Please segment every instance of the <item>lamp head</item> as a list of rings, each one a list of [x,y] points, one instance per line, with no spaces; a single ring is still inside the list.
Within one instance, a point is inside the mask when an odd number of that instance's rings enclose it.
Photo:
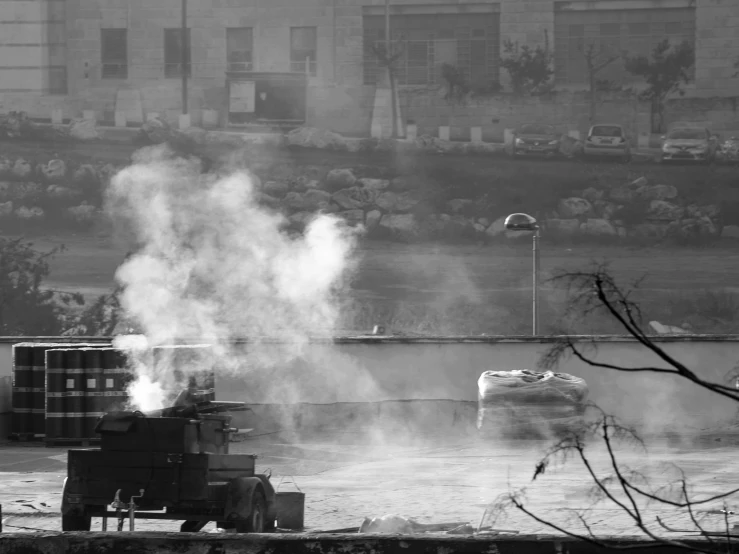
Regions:
[[[538,221],[533,217],[524,213],[516,213],[508,216],[503,224],[507,230],[520,231],[535,231],[539,229]]]

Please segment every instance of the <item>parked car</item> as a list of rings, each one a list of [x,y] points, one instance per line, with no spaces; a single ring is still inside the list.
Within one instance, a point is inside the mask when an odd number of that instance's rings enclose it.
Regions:
[[[718,148],[718,139],[708,129],[696,127],[673,127],[667,134],[662,137],[661,162],[680,161],[693,161],[709,163],[715,159]]]
[[[584,142],[583,149],[583,155],[587,157],[605,157],[616,158],[622,161],[626,162],[631,160],[631,144],[622,125],[615,124],[598,124],[592,126],[589,131]]]
[[[523,125],[514,131],[512,150],[513,156],[526,156],[530,155],[551,157],[556,156],[560,153],[560,147],[561,135],[554,126],[546,124],[533,123]]]
[[[739,163],[739,137],[733,136],[728,139],[720,143],[720,144],[716,152],[716,159],[721,162],[731,164]]]

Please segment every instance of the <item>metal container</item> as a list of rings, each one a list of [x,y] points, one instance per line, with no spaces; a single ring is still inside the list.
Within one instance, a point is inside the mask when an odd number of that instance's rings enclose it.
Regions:
[[[297,490],[295,491],[279,491],[282,484],[282,480],[278,485],[276,491],[276,499],[277,527],[281,529],[296,530],[302,530],[304,526],[305,502],[305,495],[294,481],[291,481]]]
[[[46,429],[45,406],[46,402],[45,365],[45,352],[49,345],[34,345],[32,348],[32,358],[33,362],[32,371],[32,412],[31,425],[33,434],[37,436],[45,435]]]
[[[65,367],[65,396],[64,398],[66,405],[65,411],[67,420],[67,435],[63,438],[78,439],[88,438],[84,435],[85,416],[85,389],[84,384],[85,370],[83,366],[83,351],[80,349],[69,349],[64,353],[67,359]]]
[[[33,433],[33,424],[32,417],[34,401],[33,384],[33,350],[27,345],[13,345],[12,352],[13,357],[12,401],[11,433],[20,434]]]
[[[101,436],[101,446],[102,450],[123,452],[142,451],[161,452],[173,454],[198,454],[202,453],[221,454],[228,454],[229,435],[226,430],[229,426],[226,418],[213,418],[193,420],[173,417],[137,417],[132,411],[107,414],[98,424],[97,431]]]
[[[46,382],[46,439],[52,439],[63,438],[67,435],[65,391],[65,375],[66,349],[50,349],[45,352]]]
[[[101,406],[101,412],[107,412],[120,411],[125,410],[128,402],[128,388],[134,379],[134,373],[128,366],[128,362],[124,352],[113,348],[102,349],[102,366],[103,370],[102,379],[103,379],[102,386],[104,400]]]
[[[82,349],[83,364],[85,372],[83,376],[84,398],[84,409],[83,436],[87,438],[94,438],[97,436],[95,429],[98,419],[103,415],[104,411],[105,400],[103,388],[103,379],[102,352],[98,349]]]

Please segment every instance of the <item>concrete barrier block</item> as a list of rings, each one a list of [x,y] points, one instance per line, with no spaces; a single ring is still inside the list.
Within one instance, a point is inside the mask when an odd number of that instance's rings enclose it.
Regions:
[[[60,125],[63,124],[63,110],[59,108],[53,108],[51,114],[51,120],[52,124],[56,125]]]
[[[116,111],[115,114],[115,126],[118,127],[126,127],[127,125],[127,120],[126,113],[122,111]]]
[[[219,126],[219,119],[220,121],[219,112],[216,110],[207,109],[202,111],[202,121],[203,127],[210,128],[214,128]]]
[[[580,140],[581,136],[580,131],[578,130],[569,130],[568,133],[567,133],[570,138],[572,138],[576,140]]]
[[[191,122],[192,122],[190,114],[180,114],[178,120],[179,125],[179,129],[183,130],[191,127]]]
[[[514,129],[511,129],[507,128],[505,129],[504,130],[504,144],[509,145],[513,143]]]
[[[449,141],[450,139],[450,127],[448,126],[440,126],[438,130],[438,138],[441,140],[445,141]]]
[[[471,142],[476,143],[478,143],[483,142],[482,135],[482,127],[471,127],[470,130],[470,138]]]
[[[409,140],[414,140],[417,138],[418,134],[418,129],[416,124],[408,124],[406,127],[406,138]]]

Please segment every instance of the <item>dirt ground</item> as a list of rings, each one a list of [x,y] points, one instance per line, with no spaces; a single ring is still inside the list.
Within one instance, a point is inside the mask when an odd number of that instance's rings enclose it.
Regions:
[[[610,502],[590,507],[589,490],[592,484],[582,465],[574,461],[532,483],[533,468],[548,443],[536,442],[505,445],[493,441],[484,443],[474,438],[424,437],[413,445],[372,445],[353,436],[314,437],[297,441],[286,436],[275,435],[251,438],[232,446],[232,453],[258,453],[257,471],[272,468],[275,486],[285,477],[281,490],[291,490],[290,477],[306,495],[306,529],[316,531],[359,526],[364,518],[393,514],[411,518],[423,523],[480,522],[486,507],[502,494],[527,485],[526,507],[542,517],[576,532],[585,529],[572,515],[579,509],[595,534],[637,535],[637,531],[626,513]],[[63,479],[66,473],[66,450],[17,443],[0,447],[0,499],[5,532],[35,532],[60,529],[59,505]],[[736,448],[724,442],[693,449],[670,448],[656,444],[643,451],[624,448],[618,451],[619,461],[644,474],[654,489],[677,477],[675,465],[685,472],[694,499],[725,492],[734,487],[732,475]],[[683,530],[694,528],[687,513],[642,505],[645,522],[656,531],[670,535],[655,523],[657,514],[669,525]],[[529,533],[552,533],[551,529],[522,514],[511,512],[491,523],[497,528]],[[702,505],[695,516],[705,529],[720,531],[725,527],[723,516],[705,512],[721,508],[721,501]],[[603,477],[609,472],[604,450],[596,443],[586,450],[596,471]],[[177,530],[177,522],[138,521],[137,530]],[[730,496],[726,501],[732,510],[737,500]],[[93,530],[100,529],[100,520],[94,521]]]

